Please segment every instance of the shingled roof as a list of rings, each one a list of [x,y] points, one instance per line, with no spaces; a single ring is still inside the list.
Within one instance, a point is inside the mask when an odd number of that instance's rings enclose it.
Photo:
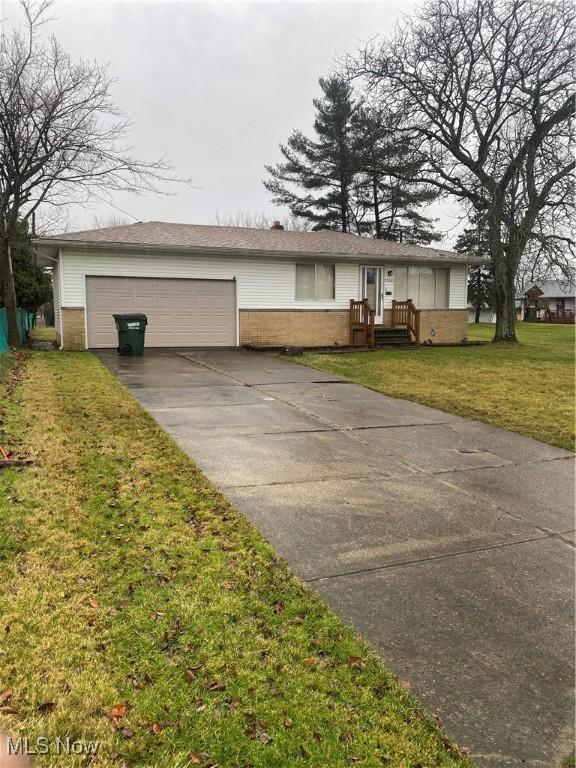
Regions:
[[[129,247],[154,247],[160,250],[177,250],[243,252],[260,252],[278,255],[310,255],[360,258],[389,259],[395,261],[416,261],[469,263],[476,260],[467,255],[435,248],[403,244],[397,242],[368,238],[326,230],[317,232],[185,224],[152,221],[143,223],[73,232],[38,238],[33,242],[41,246],[77,245],[84,248],[112,246]]]

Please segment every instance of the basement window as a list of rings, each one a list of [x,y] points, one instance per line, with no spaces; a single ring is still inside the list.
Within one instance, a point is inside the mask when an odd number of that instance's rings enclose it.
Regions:
[[[322,263],[312,264],[296,264],[296,287],[295,296],[296,300],[306,300],[327,301],[334,300],[335,296],[335,265]]]

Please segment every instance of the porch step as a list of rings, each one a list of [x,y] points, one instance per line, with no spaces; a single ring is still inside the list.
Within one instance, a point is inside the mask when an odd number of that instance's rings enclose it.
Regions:
[[[375,344],[377,346],[414,346],[410,332],[405,328],[393,328],[380,326],[376,326],[374,330]]]

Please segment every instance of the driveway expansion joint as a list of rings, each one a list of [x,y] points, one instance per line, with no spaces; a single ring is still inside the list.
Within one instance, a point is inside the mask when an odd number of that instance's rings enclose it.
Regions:
[[[544,541],[552,537],[544,535],[540,536],[523,539],[461,550],[457,552],[445,553],[390,563],[363,569],[357,569],[329,575],[303,579],[307,583],[316,583],[344,577],[359,575],[408,566],[418,565],[418,564],[454,558],[462,556],[522,545],[537,542]]]
[[[381,474],[376,471],[368,475],[344,475],[340,474],[337,478],[330,476],[315,478],[308,478],[292,480],[273,481],[265,483],[236,484],[232,485],[222,485],[221,487],[230,490],[239,489],[262,488],[277,486],[297,485],[319,483],[332,483],[336,480],[369,480],[373,479],[386,480],[395,479],[388,474]]]

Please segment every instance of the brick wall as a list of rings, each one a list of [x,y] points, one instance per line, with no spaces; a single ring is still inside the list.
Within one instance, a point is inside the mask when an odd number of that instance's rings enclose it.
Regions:
[[[420,339],[421,343],[428,341],[435,343],[458,343],[468,336],[468,311],[464,309],[451,310],[445,309],[437,309],[426,310],[422,309],[420,317]]]
[[[304,347],[344,345],[349,343],[349,309],[339,310],[240,310],[240,344],[266,347],[285,346],[306,346]]]
[[[86,349],[84,308],[61,308],[61,321],[63,349],[71,351],[81,351]]]
[[[349,344],[349,309],[333,310],[240,310],[240,344],[267,347],[290,345],[307,347],[345,345]],[[421,310],[421,342],[430,341],[434,343],[457,343],[468,335],[468,310]],[[64,350],[77,351],[86,349],[84,308],[61,308],[63,346]],[[384,323],[389,326],[391,321],[390,311],[386,310]]]

